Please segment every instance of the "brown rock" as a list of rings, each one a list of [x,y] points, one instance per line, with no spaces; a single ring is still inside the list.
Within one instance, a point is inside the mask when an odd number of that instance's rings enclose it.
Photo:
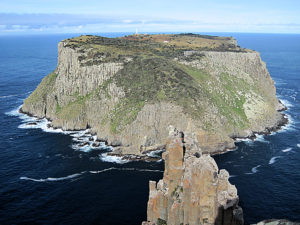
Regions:
[[[187,224],[191,225],[206,224],[219,224],[234,225],[243,224],[243,214],[242,210],[238,205],[239,200],[236,187],[228,182],[229,175],[226,170],[218,170],[217,164],[211,156],[202,154],[201,150],[199,149],[197,140],[194,135],[185,135],[184,140],[179,132],[173,130],[167,140],[166,151],[163,155],[165,162],[165,170],[163,179],[158,182],[150,181],[149,186],[150,190],[147,213],[147,220],[157,224],[164,221],[168,224],[174,225]]]

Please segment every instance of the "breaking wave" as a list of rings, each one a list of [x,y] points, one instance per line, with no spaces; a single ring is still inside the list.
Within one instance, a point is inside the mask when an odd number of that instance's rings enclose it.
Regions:
[[[279,157],[280,158],[282,157],[280,156],[274,156],[276,157],[272,157],[269,161],[269,163],[270,165],[275,163]]]
[[[63,177],[55,178],[51,178],[51,177],[44,179],[37,179],[26,177],[20,177],[21,180],[28,180],[36,182],[48,182],[61,181],[75,178],[80,176],[85,173],[87,172],[85,171],[84,171],[80,173],[77,173]]]
[[[152,157],[160,157],[162,152],[164,151],[162,150],[155,150],[157,151],[152,151],[146,154],[149,156]]]
[[[125,160],[121,158],[123,157],[117,156],[113,156],[106,154],[108,153],[104,153],[100,155],[99,156],[100,160],[105,161],[103,162],[108,162],[122,164],[130,162],[129,160]]]
[[[86,171],[84,171],[82,172],[73,174],[63,177],[53,178],[51,177],[43,179],[44,178],[38,179],[36,179],[24,176],[19,178],[21,179],[19,180],[25,180],[37,182],[51,182],[62,181],[76,178],[88,172]],[[91,174],[96,174],[103,173],[109,171],[115,170],[124,171],[130,171],[149,172],[159,172],[163,173],[165,171],[157,170],[146,169],[130,168],[121,168],[111,167],[106,169],[95,171],[88,171]]]
[[[257,173],[258,171],[257,167],[258,168],[262,165],[257,165],[259,166],[254,167],[251,169],[252,173]]]
[[[254,174],[258,172],[258,168],[262,166],[260,165],[258,165],[254,167],[250,170],[252,171],[244,174],[249,175]]]
[[[283,149],[282,152],[288,152],[292,150],[292,148],[285,148],[287,149]]]
[[[29,91],[29,92],[19,94],[15,94],[3,96],[0,96],[0,99],[7,98],[9,98],[19,96],[27,95],[31,93],[33,91]]]
[[[271,143],[269,141],[265,139],[265,135],[256,135],[256,137],[255,141],[266,143]]]
[[[29,116],[19,112],[22,105],[17,108],[9,112],[5,113],[6,115],[11,116],[16,116],[22,121],[18,128],[23,129],[40,129],[44,131],[44,132],[53,133],[59,133],[72,136],[73,138],[72,137],[73,142],[71,146],[74,150],[76,150],[84,152],[88,152],[94,149],[101,149],[105,148],[107,150],[112,150],[112,147],[107,146],[102,142],[95,141],[97,140],[97,136],[93,135],[89,133],[89,129],[77,131],[66,131],[59,128],[55,128],[51,127],[51,122],[45,118],[41,119],[36,117]]]
[[[285,106],[289,108],[295,106],[289,102],[289,101],[284,99],[280,99],[280,100]]]

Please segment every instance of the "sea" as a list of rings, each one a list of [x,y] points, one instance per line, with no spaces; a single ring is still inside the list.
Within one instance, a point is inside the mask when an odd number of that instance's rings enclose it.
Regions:
[[[88,131],[66,132],[47,128],[48,121],[29,117],[17,112],[25,99],[36,87],[45,76],[56,68],[57,60],[57,45],[60,40],[80,35],[78,34],[53,34],[49,35],[0,36],[0,224],[74,224],[137,225],[146,219],[147,204],[149,189],[149,180],[157,181],[162,178],[164,166],[162,161],[156,162],[132,162],[109,156],[105,154],[112,149],[104,144],[98,147],[81,144],[94,138]],[[230,174],[230,182],[237,187],[246,224],[256,223],[261,220],[273,218],[283,218],[300,222],[300,104],[300,35],[290,34],[213,33],[203,33],[221,36],[234,36],[240,46],[259,51],[276,85],[278,98],[289,108],[284,112],[289,118],[289,124],[279,131],[267,136],[259,134],[255,140],[237,140],[235,150],[214,157],[220,169],[227,169]],[[128,35],[130,33],[103,33],[98,35],[113,37]]]

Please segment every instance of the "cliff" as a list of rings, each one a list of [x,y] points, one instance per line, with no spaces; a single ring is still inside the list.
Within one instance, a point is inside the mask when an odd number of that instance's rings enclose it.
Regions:
[[[193,225],[208,224],[223,225],[221,224],[232,225],[243,224],[243,214],[242,210],[238,205],[239,200],[236,187],[228,181],[229,175],[226,170],[218,170],[216,163],[212,157],[208,155],[203,155],[196,138],[191,134],[184,134],[171,127],[170,134],[167,141],[166,151],[163,155],[165,162],[165,169],[163,179],[158,182],[150,181],[149,185],[150,189],[147,212],[147,221],[142,224],[170,224],[175,225],[186,224]]]
[[[150,149],[162,148],[168,135],[165,128],[172,124],[179,129],[195,134],[199,142],[203,152],[212,153],[223,151],[227,148],[234,148],[234,142],[232,138],[250,136],[255,132],[266,132],[282,123],[283,117],[278,111],[284,107],[277,101],[274,83],[260,57],[259,53],[239,47],[233,38],[188,34],[179,35],[150,35],[128,36],[120,38],[107,38],[95,36],[82,36],[62,41],[58,45],[58,66],[52,73],[45,77],[37,88],[24,102],[21,111],[35,116],[50,118],[54,127],[60,127],[67,130],[75,130],[91,128],[91,132],[97,134],[99,139],[119,148],[114,149],[116,154],[133,154],[140,155]]]

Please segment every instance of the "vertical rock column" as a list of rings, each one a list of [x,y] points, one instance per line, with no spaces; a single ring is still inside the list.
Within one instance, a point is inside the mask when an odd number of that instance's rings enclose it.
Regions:
[[[237,225],[243,224],[243,215],[242,210],[238,205],[239,200],[236,187],[228,182],[229,175],[226,170],[218,170],[217,164],[211,156],[202,154],[193,135],[186,135],[183,141],[183,134],[173,129],[167,141],[166,151],[163,155],[165,162],[165,170],[163,179],[158,182],[150,181],[150,192],[147,213],[147,219],[153,224],[160,224],[179,225],[183,224],[196,225],[204,224]]]

